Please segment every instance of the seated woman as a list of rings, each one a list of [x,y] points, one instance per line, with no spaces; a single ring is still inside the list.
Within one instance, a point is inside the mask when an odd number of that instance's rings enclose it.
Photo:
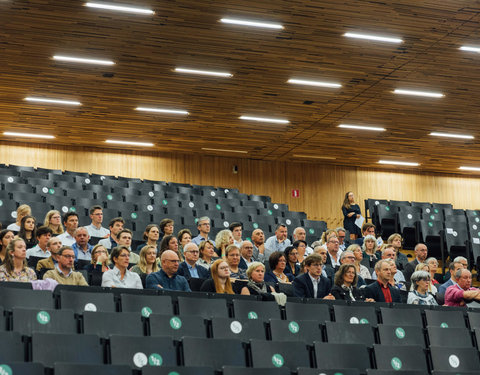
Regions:
[[[143,240],[146,242],[139,245],[138,244],[136,251],[140,252],[143,247],[147,245],[149,245],[153,246],[157,248],[160,234],[160,230],[158,225],[156,224],[148,224],[145,229],[145,230],[143,234]]]
[[[177,239],[179,244],[179,249],[182,254],[183,254],[183,249],[186,244],[190,242],[191,242],[192,236],[191,231],[187,228],[180,230],[177,235]]]
[[[342,264],[337,272],[336,272],[334,280],[334,285],[332,288],[330,293],[337,299],[351,301],[357,301],[374,302],[374,300],[370,298],[366,298],[365,294],[363,289],[357,288],[358,275],[354,264]]]
[[[407,302],[408,304],[427,305],[437,305],[436,299],[433,295],[428,292],[429,285],[431,284],[429,272],[425,271],[415,271],[411,277],[411,281],[413,290],[409,292]]]
[[[197,265],[201,266],[207,269],[209,269],[216,259],[218,259],[217,255],[214,249],[214,245],[212,241],[209,240],[200,242],[199,249],[199,254],[200,258],[197,262]]]
[[[4,262],[0,267],[0,281],[30,282],[37,279],[35,271],[27,266],[26,255],[26,245],[24,240],[20,238],[15,238],[8,244],[6,255]]]
[[[274,295],[270,294],[276,291],[272,287],[267,285],[264,280],[265,271],[265,267],[262,263],[258,262],[254,262],[248,267],[247,272],[248,281],[247,286],[242,288],[241,293],[243,295],[261,295],[263,300],[275,300]]]
[[[27,215],[22,218],[19,231],[17,236],[25,241],[27,249],[34,247],[37,243],[36,232],[36,221],[34,217],[29,215]]]
[[[299,265],[297,254],[298,256],[298,250],[296,249],[292,246],[288,246],[285,250],[284,254],[287,260],[287,262],[284,273],[288,273],[291,274],[295,277],[299,275],[300,273],[300,263]]]
[[[368,235],[364,237],[364,242],[362,246],[363,254],[363,259],[362,264],[369,268],[374,268],[376,263],[380,260],[380,257],[376,253],[377,249],[377,245],[376,238],[372,235]]]
[[[134,266],[129,270],[138,274],[142,277],[142,275],[147,275],[153,272],[157,272],[160,268],[157,259],[157,251],[156,246],[152,245],[145,245],[141,250],[139,255],[140,259],[137,265]]]
[[[14,234],[11,230],[5,229],[1,231],[0,232],[0,265],[3,264],[6,257],[8,244],[14,239]]]
[[[297,240],[292,244],[293,248],[295,248],[297,252],[297,262],[301,263],[305,258],[308,254],[307,253],[307,245],[306,241],[301,240]]]
[[[425,260],[425,262],[429,267],[429,271],[431,278],[431,282],[438,290],[437,285],[441,284],[435,278],[435,274],[437,273],[438,267],[438,260],[434,257],[430,257]],[[1,231],[0,233],[0,239],[1,237]]]
[[[114,265],[113,269],[107,271],[103,273],[101,287],[115,287],[124,288],[143,289],[143,286],[140,277],[137,273],[132,272],[127,269],[129,265],[130,255],[130,251],[126,245],[120,245],[112,249],[111,255],[111,259]]]
[[[44,220],[44,226],[49,227],[53,232],[53,236],[56,236],[61,234],[64,233],[64,229],[61,220],[61,215],[59,211],[55,210],[51,210],[47,212],[47,213]]]
[[[219,231],[215,239],[215,243],[217,248],[217,255],[221,257],[225,257],[225,251],[228,246],[234,244],[234,239],[233,235],[231,231],[227,229],[226,229]]]
[[[293,275],[288,273],[284,273],[286,266],[286,258],[284,253],[278,251],[272,253],[269,258],[270,271],[265,274],[264,278],[265,282],[272,282],[276,284],[279,283],[291,283],[294,279]]]
[[[247,280],[246,269],[239,268],[240,260],[240,252],[239,248],[235,245],[230,245],[225,249],[226,256],[225,258],[230,268],[231,276],[230,274],[231,279],[243,280]]]
[[[356,244],[351,244],[347,249],[347,251],[352,251],[355,257],[355,259],[354,264],[356,269],[357,275],[361,276],[364,279],[371,279],[372,277],[369,270],[365,265],[361,264],[361,263],[363,259],[363,252],[360,245]]]
[[[430,276],[430,266],[426,263],[420,263],[415,267],[415,271],[424,271],[429,273]],[[428,287],[428,292],[435,296],[437,293],[437,289],[435,285],[433,284],[431,276],[430,277],[430,281]],[[412,291],[414,290],[414,286],[412,282],[410,289]]]
[[[230,269],[228,263],[223,259],[218,259],[211,265],[211,279],[205,280],[201,286],[200,291],[205,292],[209,292],[227,294],[234,294],[231,283],[230,278]]]
[[[110,263],[107,249],[101,244],[98,244],[93,247],[91,255],[91,262],[86,268],[87,273],[93,272],[97,272],[102,273],[110,269],[108,265]]]
[[[397,256],[396,258],[396,262],[398,270],[402,271],[404,270],[406,265],[409,261],[406,255],[401,252],[400,250],[402,246],[402,240],[403,240],[401,235],[397,233],[393,233],[395,234],[390,235],[388,239],[387,240],[387,244],[392,245],[394,248]]]
[[[160,248],[158,253],[157,255],[159,259],[164,251],[167,250],[171,250],[175,252],[179,257],[180,261],[183,261],[183,257],[180,251],[179,252],[179,247],[177,238],[173,235],[168,235],[164,236],[160,244]]]
[[[390,285],[400,290],[406,291],[406,281],[401,271],[398,271],[396,262],[390,259],[389,262],[392,268],[391,269],[391,274]]]
[[[31,208],[30,206],[26,204],[22,204],[17,208],[16,213],[17,214],[15,223],[10,224],[6,229],[13,231],[15,235],[19,232],[21,224],[21,220],[22,220],[24,216],[31,215]]]

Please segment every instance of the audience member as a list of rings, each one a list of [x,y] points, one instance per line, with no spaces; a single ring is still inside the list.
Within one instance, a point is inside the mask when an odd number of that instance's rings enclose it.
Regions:
[[[226,254],[225,258],[230,268],[231,276],[229,276],[233,279],[245,280],[247,279],[246,270],[239,267],[240,261],[240,251],[238,247],[234,245],[229,245],[226,249]]]
[[[130,261],[130,251],[128,247],[124,245],[118,245],[111,250],[111,260],[114,265],[113,269],[110,269],[103,273],[101,286],[104,287],[132,288],[133,289],[143,289],[143,286],[140,277],[137,273],[129,271],[128,268]]]
[[[183,254],[183,249],[186,244],[192,241],[192,234],[190,230],[186,228],[181,230],[180,230],[177,235],[177,239],[179,244],[179,249]]]
[[[326,244],[328,253],[327,256],[326,264],[328,264],[336,271],[337,271],[341,264],[340,263],[340,259],[341,253],[339,250],[339,241],[337,237],[336,236],[332,236],[330,237],[329,237]]]
[[[232,244],[234,244],[234,238],[232,233],[229,229],[225,229],[218,232],[216,238],[215,237],[215,241],[217,248],[217,254],[220,258],[225,256],[225,251],[228,246]]]
[[[337,232],[337,237],[339,241],[339,247],[340,251],[344,251],[345,250],[347,246],[345,245],[347,244],[346,239],[346,231],[343,227],[339,227],[334,230]]]
[[[104,238],[108,238],[111,232],[106,228],[102,227],[103,217],[103,208],[99,205],[93,205],[89,210],[89,215],[91,220],[91,224],[85,227],[88,233],[89,237]]]
[[[191,291],[187,280],[182,276],[177,274],[180,261],[177,253],[171,250],[165,250],[161,256],[161,269],[157,272],[149,274],[146,279],[146,286],[148,289],[167,290]]]
[[[65,232],[59,235],[58,236],[64,246],[72,246],[76,242],[74,236],[75,231],[78,226],[78,214],[74,212],[70,211],[64,215],[62,222],[65,227]]]
[[[258,262],[254,262],[248,267],[247,272],[248,282],[246,286],[241,289],[241,295],[258,295],[262,297],[262,300],[275,300],[274,296],[270,294],[276,291],[272,287],[267,285],[264,280],[265,271],[265,267],[262,263]]]
[[[348,247],[346,251],[351,251],[354,255],[354,266],[355,264],[356,273],[364,279],[371,279],[372,277],[368,268],[362,264],[361,263],[363,260],[363,252],[361,248],[358,244],[353,244]]]
[[[97,243],[105,247],[108,250],[118,246],[118,235],[124,228],[125,220],[121,217],[117,217],[110,220],[109,225],[110,236],[107,238],[101,240]]]
[[[203,267],[207,269],[209,269],[216,259],[218,259],[216,252],[214,250],[214,245],[212,241],[208,240],[206,241],[202,241],[199,246],[200,258],[197,263],[198,265]]]
[[[408,304],[427,305],[438,305],[433,295],[429,293],[428,289],[431,282],[430,276],[429,272],[425,271],[415,271],[411,276],[411,281],[412,291],[409,292],[407,302]]]
[[[361,216],[361,211],[359,205],[355,203],[354,193],[350,191],[345,194],[345,196],[342,207],[342,212],[344,217],[343,224],[344,228],[349,231],[351,240],[355,240],[360,234],[360,228],[356,225],[355,221]]]
[[[26,245],[24,239],[16,237],[12,240],[7,247],[7,251],[4,263],[0,267],[0,281],[30,282],[37,279],[35,271],[27,266],[26,257]]]
[[[239,267],[245,269],[245,271],[247,270],[249,265],[255,261],[253,258],[253,245],[250,241],[246,240],[247,241],[242,241],[240,248],[240,253],[241,255]]]
[[[52,235],[55,236],[59,235],[63,233],[64,233],[64,229],[62,225],[61,215],[59,211],[57,210],[51,210],[47,212],[47,213],[44,220],[44,226],[46,226],[52,229]]]
[[[209,217],[205,216],[204,217],[200,217],[197,222],[197,228],[199,232],[197,236],[192,239],[192,243],[193,242],[199,246],[202,241],[205,241],[210,240],[213,244],[214,248],[215,247],[215,243],[214,241],[209,239],[209,235],[211,228],[211,222]]]
[[[322,235],[320,239],[321,245],[326,249],[327,249],[327,245],[326,245],[329,238],[333,236],[338,238],[337,235],[338,235],[336,231],[333,229],[327,229],[326,231],[322,233]],[[312,246],[317,246],[316,242],[313,243]]]
[[[346,264],[350,264],[354,266],[355,268],[355,256],[353,252],[348,250],[343,252],[342,253],[340,257],[340,263],[341,265]],[[366,285],[366,283],[362,276],[358,275],[357,276],[357,286],[360,288]]]
[[[263,230],[256,228],[252,233],[251,239],[254,246],[253,255],[254,259],[257,261],[263,262],[265,259],[264,253],[265,251],[265,236]]]
[[[374,302],[374,300],[370,298],[366,298],[364,289],[357,288],[357,284],[359,275],[357,274],[356,269],[354,264],[342,264],[336,274],[335,273],[334,285],[331,290],[331,294],[338,300],[357,301]]]
[[[465,257],[461,256],[456,256],[453,261],[456,262],[458,262],[462,264],[463,268],[468,269],[469,269],[468,265],[468,261]],[[450,273],[446,273],[444,276],[444,281],[446,281],[452,276]]]
[[[227,263],[224,259],[218,259],[211,265],[211,274],[212,278],[204,281],[199,291],[226,294],[234,294],[232,286],[230,279],[230,269]]]
[[[293,242],[300,241],[304,241],[306,245],[305,254],[305,256],[307,256],[313,253],[313,248],[309,247],[306,241],[306,232],[304,228],[302,227],[298,227],[296,228],[295,228],[292,235],[293,235]]]
[[[287,246],[290,246],[291,244],[290,240],[287,238],[288,236],[287,226],[284,224],[278,224],[276,227],[275,234],[267,239],[265,243],[265,247],[264,256],[265,259],[269,259],[269,257],[273,252],[278,251],[283,252]]]
[[[307,298],[311,298],[336,299],[330,292],[331,288],[331,284],[330,280],[322,275],[322,267],[323,263],[321,255],[313,254],[306,257],[304,263],[305,269],[305,273],[293,279],[294,296],[298,297]]]
[[[415,256],[414,260],[406,264],[403,272],[406,279],[409,280],[414,271],[416,266],[420,263],[424,263],[427,258],[427,254],[428,252],[426,244],[420,243],[416,244],[414,251]]]
[[[177,274],[184,277],[188,280],[191,278],[200,278],[204,279],[210,277],[210,273],[208,269],[204,267],[198,265],[199,255],[199,248],[195,243],[191,242],[185,245],[184,250],[184,262],[180,263]]]
[[[427,263],[419,263],[415,268],[414,272],[421,271],[427,272],[430,276],[430,269]],[[436,288],[431,280],[431,276],[429,279],[428,292],[434,296],[437,294],[437,288]],[[410,290],[413,290],[414,285],[412,283]]]
[[[22,218],[19,231],[17,236],[25,241],[27,249],[33,248],[37,243],[36,232],[36,221],[34,217],[29,215],[27,215]]]
[[[243,241],[242,238],[243,224],[239,222],[234,222],[230,224],[229,229],[231,232],[233,236],[235,245],[240,248]]]
[[[179,257],[179,258],[182,262],[182,257],[180,252],[177,238],[173,235],[165,235],[162,240],[160,244],[160,249],[158,254],[159,258],[163,252],[167,250],[171,250],[176,252]]]
[[[16,235],[20,230],[21,222],[24,217],[27,216],[31,216],[31,210],[30,206],[26,204],[22,204],[17,208],[16,213],[16,222],[9,225],[5,228],[15,233]]]
[[[62,246],[57,254],[57,263],[54,269],[49,270],[44,274],[43,279],[52,279],[56,281],[60,284],[68,285],[89,286],[83,275],[79,272],[73,271],[73,267],[75,259],[75,255],[72,247],[68,246]]]
[[[389,262],[390,262],[391,268],[391,277],[389,281],[390,285],[395,288],[399,290],[406,291],[407,289],[406,283],[403,279],[405,278],[402,275],[401,279],[404,281],[399,281],[399,277],[397,277],[397,274],[401,272],[397,270],[395,261],[391,259],[385,259]]]
[[[50,239],[52,235],[52,230],[45,226],[40,226],[36,231],[37,245],[27,250],[26,256],[29,260],[30,256],[40,258],[47,258],[51,255],[47,247],[47,244]]]
[[[140,250],[139,259],[138,263],[129,270],[134,272],[140,275],[140,276],[144,275],[148,275],[159,270],[159,266],[157,256],[157,247],[154,245],[144,245],[142,249]]]
[[[375,272],[377,276],[377,281],[365,287],[366,293],[366,298],[371,298],[377,302],[401,302],[400,293],[398,289],[390,285],[390,281],[392,278],[392,267],[389,260],[384,259],[378,261],[375,265]]]
[[[47,270],[54,269],[58,261],[58,253],[62,245],[61,241],[56,237],[51,237],[47,243],[47,249],[51,254],[49,258],[39,260],[36,266],[36,270],[40,275]]]
[[[159,228],[161,233],[159,235],[159,241],[161,241],[164,237],[169,235],[173,235],[174,231],[174,220],[167,218],[160,220]]]
[[[267,282],[271,282],[276,284],[279,283],[291,283],[295,277],[291,274],[285,273],[286,263],[286,258],[284,252],[275,252],[270,255],[269,261],[270,271],[265,274],[264,280]]]
[[[429,267],[429,271],[431,279],[432,284],[437,287],[438,286],[441,284],[435,279],[435,275],[437,272],[438,266],[438,262],[436,258],[434,257],[430,257],[426,259],[425,262]]]
[[[13,231],[6,229],[0,231],[0,266],[4,261],[6,257],[7,249],[8,244],[13,240],[15,236],[13,232]]]
[[[298,257],[297,259],[298,251],[292,246],[290,246],[286,248],[284,253],[287,261],[286,264],[285,271],[283,272],[291,274],[295,277],[299,275],[300,273],[300,266],[298,262]]]
[[[371,235],[366,235],[364,239],[362,247],[363,253],[363,259],[362,263],[368,268],[373,268],[378,260],[380,260],[380,255],[377,251],[377,243],[375,237]]]
[[[392,245],[386,245],[382,250],[381,255],[382,253],[381,259],[389,260],[393,261],[395,266],[392,270],[393,278],[393,282],[391,282],[391,285],[396,286],[398,289],[405,290],[405,286],[406,280],[404,275],[402,271],[398,270],[397,265],[396,259],[397,253]],[[377,278],[375,270],[372,275],[372,279],[376,280]]]
[[[143,240],[146,242],[139,245],[138,244],[136,251],[139,252],[146,246],[154,246],[156,250],[157,249],[160,232],[159,226],[156,224],[148,224],[145,229],[144,233],[143,234]]]
[[[85,227],[79,227],[74,231],[75,243],[71,247],[74,252],[75,258],[75,262],[80,260],[85,261],[91,261],[92,256],[92,252],[93,246],[88,243],[90,237],[88,232]]]
[[[130,264],[138,264],[138,263],[140,259],[139,255],[133,252],[132,252],[131,248],[132,238],[133,235],[131,230],[126,228],[124,228],[119,232],[117,236],[118,240],[118,245],[122,245],[127,247],[130,252],[130,256],[129,260]],[[178,248],[177,246],[177,250],[178,252]]]
[[[400,251],[400,250],[402,246],[402,238],[400,234],[397,233],[391,234],[387,240],[387,244],[392,245],[394,248],[396,255],[396,263],[397,269],[403,272],[407,263],[409,262],[407,256]]]
[[[293,248],[297,251],[297,260],[298,262],[302,262],[305,258],[307,256],[307,245],[306,241],[302,240],[297,240],[292,244]]]
[[[462,267],[462,268],[455,272],[455,278],[456,284],[448,287],[445,296],[445,306],[466,306],[466,304],[473,301],[480,302],[480,289],[475,288],[471,287],[472,283],[472,277],[470,271]]]
[[[329,264],[327,264],[328,255],[328,251],[327,250],[323,245],[318,245],[314,247],[314,253],[319,255],[321,257],[322,261],[322,275],[330,280],[331,285],[333,284],[334,280],[335,271],[333,267]]]
[[[93,247],[91,254],[91,263],[85,268],[88,273],[94,273],[100,275],[104,275],[102,274],[111,268],[109,266],[110,262],[108,252],[103,245],[98,244]]]
[[[375,239],[375,230],[376,228],[374,224],[365,222],[362,226],[361,232],[363,237],[357,238],[354,243],[359,244],[357,245],[363,246],[363,243],[366,236],[370,235],[374,237]],[[346,226],[345,228],[348,230],[348,229]]]

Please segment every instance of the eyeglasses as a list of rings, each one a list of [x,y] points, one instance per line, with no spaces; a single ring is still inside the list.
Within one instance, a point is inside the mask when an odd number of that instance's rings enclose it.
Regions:
[[[105,250],[98,250],[94,252],[93,255],[100,253],[107,253],[107,251]]]
[[[117,257],[129,257],[130,256],[129,252],[128,254],[122,253],[124,254],[121,254]]]
[[[66,255],[62,254],[60,255],[68,259],[73,259],[76,257],[73,255]]]

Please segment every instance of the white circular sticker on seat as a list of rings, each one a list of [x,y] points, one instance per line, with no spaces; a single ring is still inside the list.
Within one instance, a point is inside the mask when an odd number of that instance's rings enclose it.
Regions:
[[[428,207],[426,210],[427,213],[430,213],[431,211]]]
[[[11,183],[15,180],[11,177],[8,177],[7,181],[10,183]]]
[[[42,192],[46,194],[46,192],[47,194],[49,189],[47,187],[43,187],[42,190]]]
[[[17,217],[17,212],[16,211],[12,211],[11,213],[11,217],[16,219]]]
[[[151,205],[147,205],[147,210],[149,211],[153,211],[153,206]]]
[[[241,323],[238,321],[234,321],[230,323],[230,328],[233,333],[237,334],[241,333],[243,328]]]
[[[61,208],[62,212],[66,213],[67,211],[68,213],[68,207],[66,206],[62,206],[62,210]]]
[[[153,191],[151,191],[148,193],[149,197],[154,197],[154,195],[155,195]]]
[[[459,359],[456,355],[453,354],[449,356],[449,362],[450,366],[454,368],[458,368],[460,364],[460,360]]]
[[[210,194],[212,197],[216,196],[216,193],[213,191],[211,191]]]
[[[472,227],[474,230],[477,230],[477,225],[474,224]]]
[[[88,178],[86,178],[84,182],[87,184],[90,184],[91,180]]]
[[[135,365],[136,366],[140,368],[144,367],[148,362],[148,359],[145,353],[139,352],[137,352],[133,357],[133,361]]]
[[[453,233],[454,238],[455,236],[456,238],[458,234],[455,230]]]
[[[273,208],[276,209],[280,208],[279,207],[278,204],[274,204]]]
[[[286,222],[287,225],[291,225],[291,220],[287,219]]]
[[[350,320],[350,324],[359,324],[360,321],[359,320],[357,317],[351,317]]]
[[[95,304],[91,303],[87,303],[84,308],[85,311],[91,311],[96,312],[97,310],[97,308]]]
[[[193,202],[189,202],[189,207],[192,208],[194,207],[194,203]]]
[[[223,224],[225,228],[229,227],[229,223],[226,221],[225,220]]]
[[[381,203],[378,201],[379,200],[375,201],[375,205],[379,205]]]
[[[413,218],[412,214],[409,214],[407,215],[408,219],[412,219]]]

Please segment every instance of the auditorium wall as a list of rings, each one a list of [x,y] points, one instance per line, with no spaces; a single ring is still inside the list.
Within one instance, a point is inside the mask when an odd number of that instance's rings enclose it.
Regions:
[[[325,220],[331,226],[341,225],[342,219],[340,208],[346,191],[353,190],[364,211],[363,199],[374,198],[445,203],[452,203],[455,208],[480,208],[480,181],[478,177],[378,170],[344,167],[318,164],[251,160],[247,159],[154,152],[122,151],[77,147],[56,146],[21,143],[0,143],[0,154],[2,163],[112,175],[233,188],[238,188],[241,192],[249,194],[270,195],[274,202],[287,203],[292,211],[305,211],[310,219]],[[294,198],[291,190],[298,190],[299,196]],[[238,168],[238,173],[232,172],[235,164]]]

